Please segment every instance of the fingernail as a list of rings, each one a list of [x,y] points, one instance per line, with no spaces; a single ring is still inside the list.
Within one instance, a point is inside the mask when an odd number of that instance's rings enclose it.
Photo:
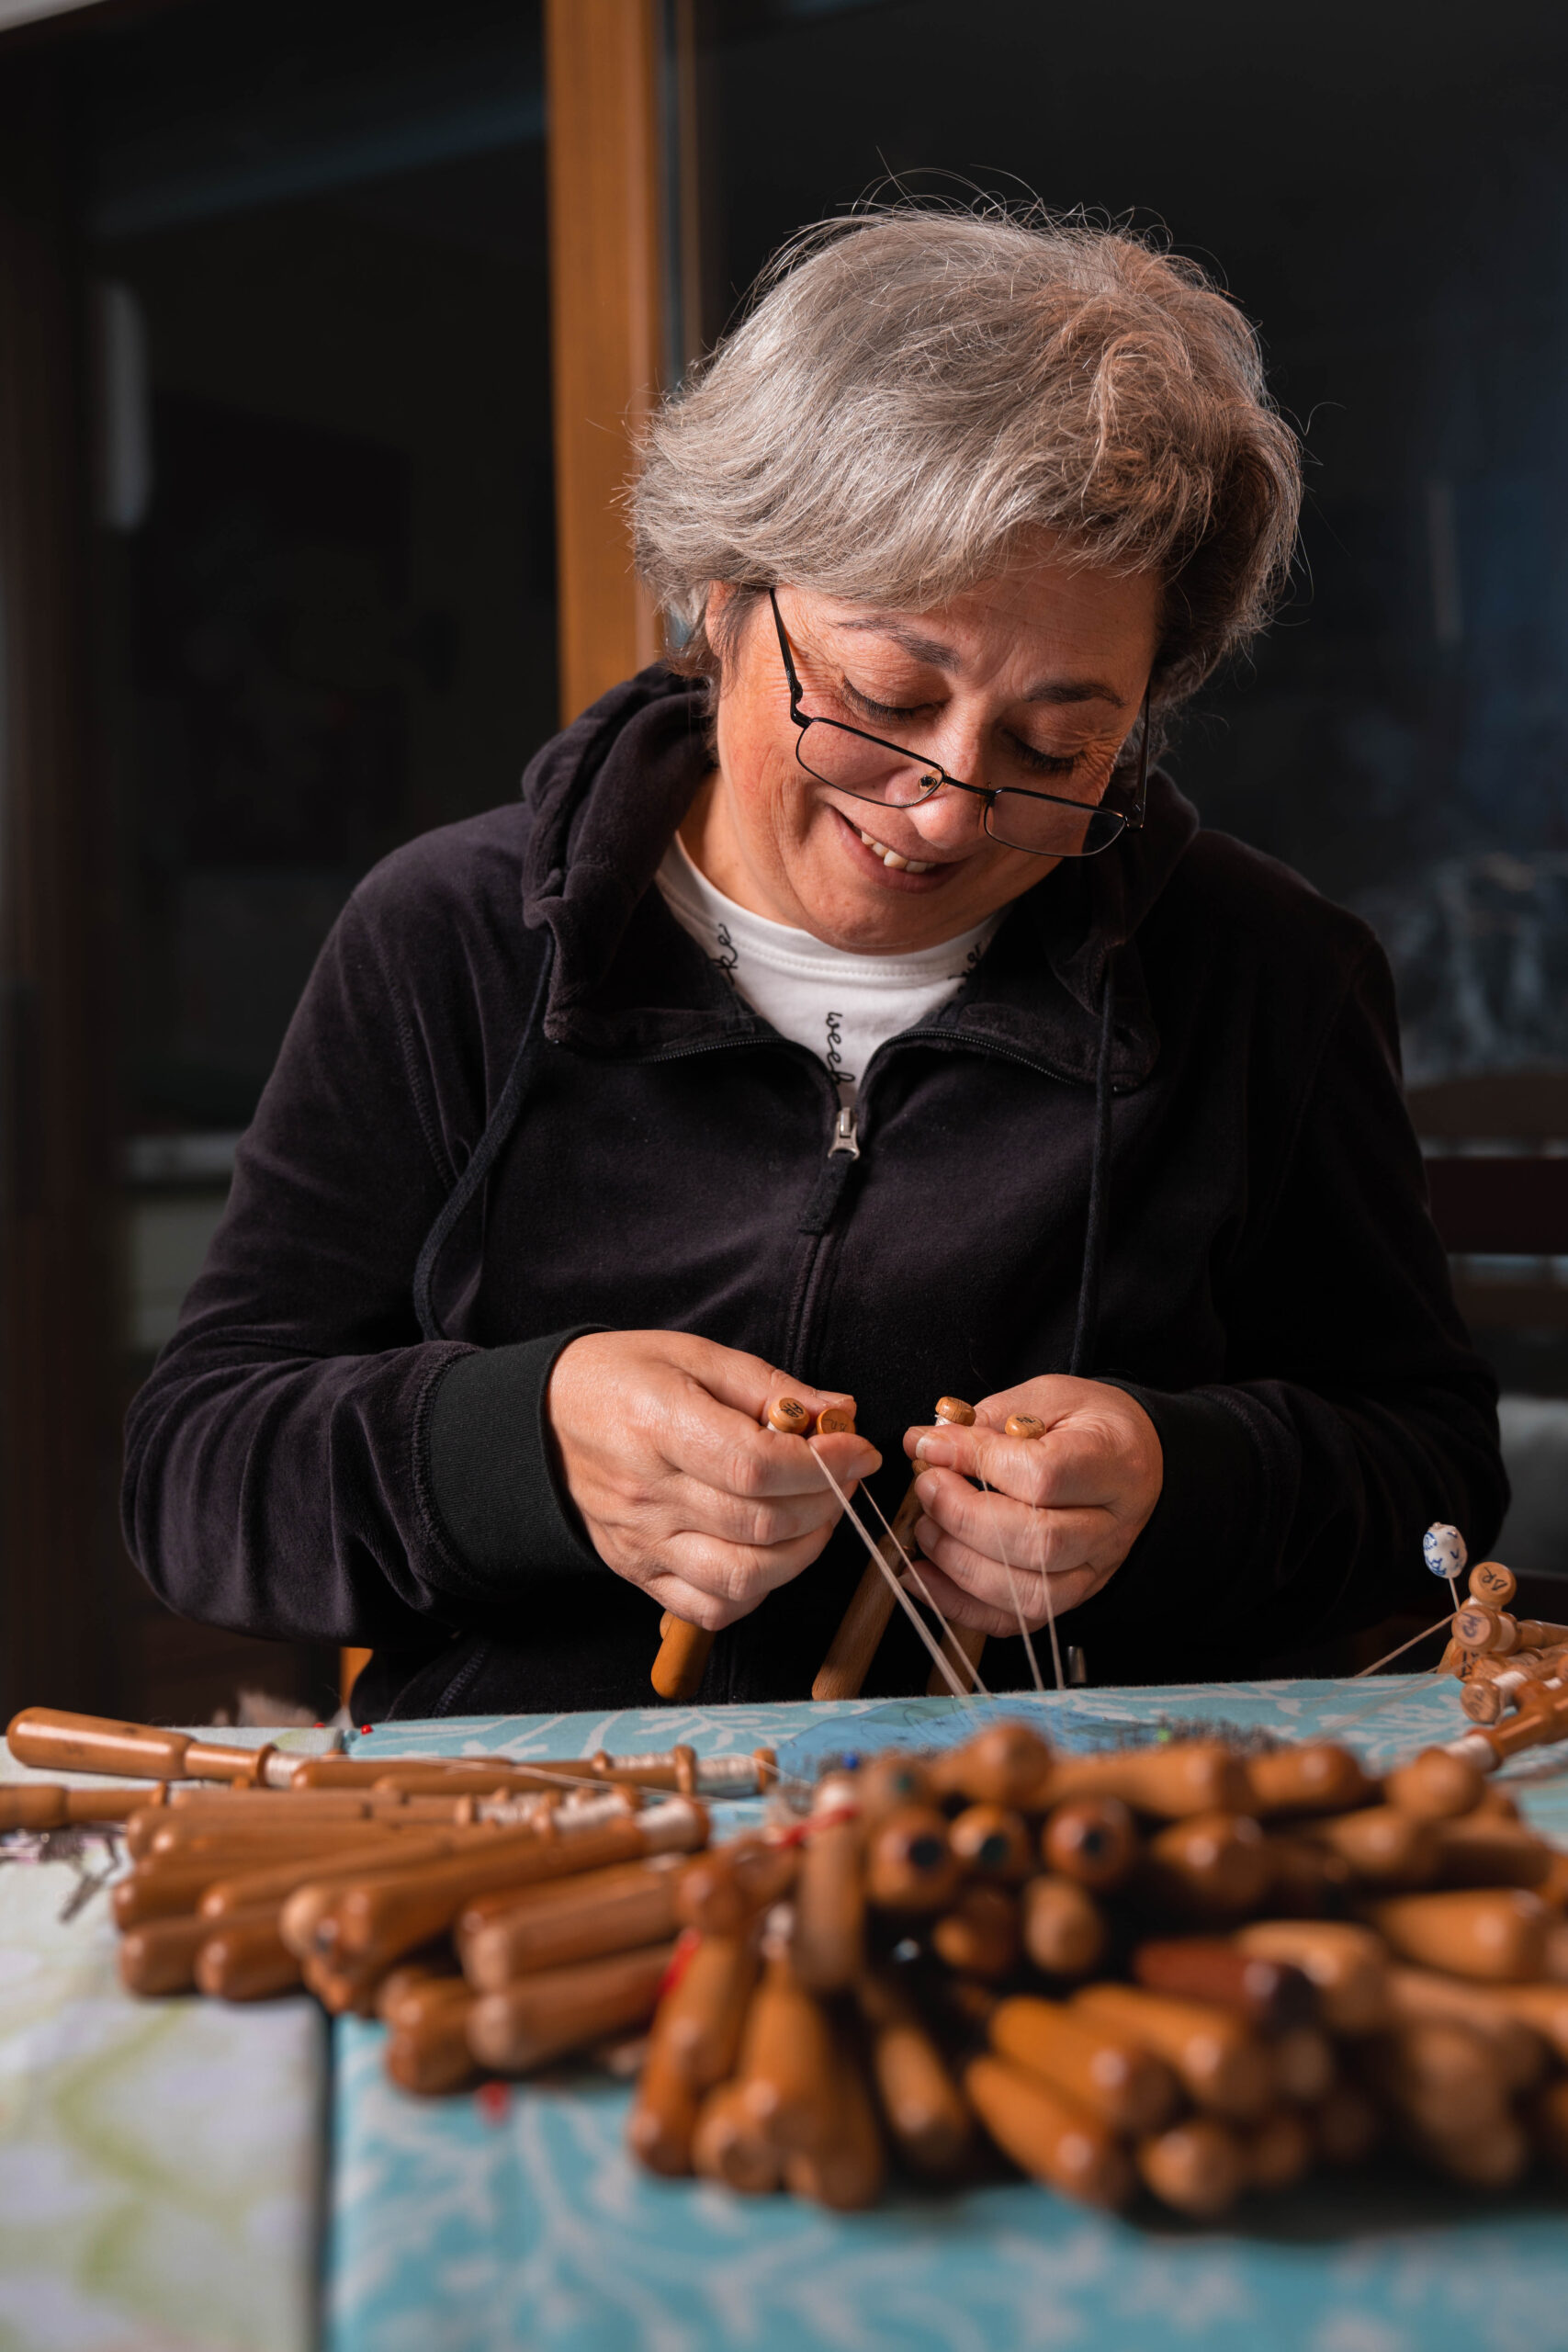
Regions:
[[[915,1450],[916,1458],[923,1460],[927,1458],[931,1441],[928,1438],[922,1437],[918,1442]]]
[[[934,1472],[929,1472],[918,1477],[914,1484],[923,1499],[931,1499],[938,1490]]]

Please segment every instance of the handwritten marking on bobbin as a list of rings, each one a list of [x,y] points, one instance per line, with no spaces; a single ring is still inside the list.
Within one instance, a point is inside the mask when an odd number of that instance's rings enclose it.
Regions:
[[[657,1695],[668,1701],[684,1703],[695,1699],[716,1634],[682,1621],[667,1611],[660,1621],[661,1641],[650,1679]],[[768,1408],[763,1425],[784,1434],[804,1436],[813,1433],[812,1416],[801,1401],[788,1395],[775,1399]],[[829,1407],[816,1419],[817,1434],[853,1430],[854,1410],[852,1402],[846,1407]]]
[[[897,1605],[893,1591],[874,1560],[868,1562],[811,1690],[814,1701],[846,1699],[858,1696]],[[923,1508],[914,1478],[876,1550],[890,1568],[908,1551]],[[956,1426],[971,1426],[976,1419],[973,1408],[958,1398],[943,1396],[936,1404],[934,1420]],[[964,1666],[971,1663],[965,1652]]]

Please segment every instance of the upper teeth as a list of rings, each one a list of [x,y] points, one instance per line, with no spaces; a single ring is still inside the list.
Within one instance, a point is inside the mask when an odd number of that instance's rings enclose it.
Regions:
[[[919,873],[933,870],[936,861],[923,862],[908,858],[882,843],[862,829],[859,835],[863,843],[874,852],[888,868]]]

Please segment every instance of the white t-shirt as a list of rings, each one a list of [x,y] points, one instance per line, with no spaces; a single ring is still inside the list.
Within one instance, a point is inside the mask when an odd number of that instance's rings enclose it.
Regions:
[[[804,1045],[823,1059],[839,1090],[841,1108],[851,1110],[868,1061],[880,1044],[926,1019],[956,992],[996,933],[1000,914],[937,946],[896,957],[852,954],[821,942],[809,933],[773,922],[738,906],[699,872],[677,835],[658,871],[657,884],[671,912],[750,1005],[786,1038]]]

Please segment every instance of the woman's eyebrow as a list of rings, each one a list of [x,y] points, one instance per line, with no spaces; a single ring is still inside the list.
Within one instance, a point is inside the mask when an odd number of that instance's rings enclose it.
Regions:
[[[884,636],[919,661],[948,673],[956,673],[962,666],[960,654],[942,641],[925,637],[893,617],[867,617],[843,620],[836,625],[846,631]],[[1021,699],[1030,702],[1066,706],[1100,699],[1119,709],[1124,707],[1124,699],[1107,682],[1092,679],[1046,682],[1030,689]]]

